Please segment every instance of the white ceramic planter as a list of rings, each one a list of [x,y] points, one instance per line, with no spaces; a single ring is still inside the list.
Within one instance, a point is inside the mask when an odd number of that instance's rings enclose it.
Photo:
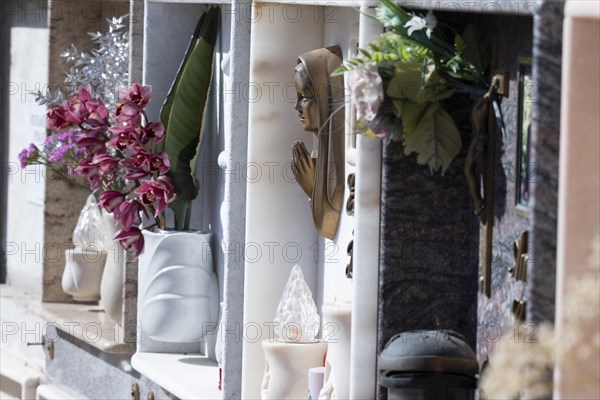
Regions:
[[[74,301],[87,302],[97,301],[100,297],[100,285],[103,271],[106,259],[106,253],[102,252],[97,249],[84,250],[80,248],[65,250],[66,266],[62,278],[62,287],[65,292],[73,297]]]
[[[180,343],[201,341],[207,332],[215,332],[219,313],[219,286],[217,276],[215,272],[211,247],[211,235],[194,232],[157,232],[143,231],[145,243],[143,251],[139,257],[139,295],[140,299],[139,316],[139,324],[142,331],[151,338],[159,341]]]
[[[261,387],[261,399],[283,400],[288,399],[306,399],[308,391],[308,369],[322,365],[324,356],[327,349],[327,344],[321,341],[312,343],[289,343],[272,340],[263,340],[262,345],[265,357],[265,370]]]
[[[342,399],[349,399],[350,387],[351,334],[351,326],[352,304],[349,302],[336,302],[323,304],[322,309],[324,322],[323,327],[324,340],[328,342],[328,349],[325,367],[325,383],[319,395],[319,400]]]
[[[112,240],[118,230],[115,219],[112,214],[102,210],[102,215],[107,238],[106,240],[108,244],[106,262],[102,276],[100,296],[102,306],[109,317],[117,323],[122,324],[123,308],[122,310],[123,301],[125,252],[119,242]]]

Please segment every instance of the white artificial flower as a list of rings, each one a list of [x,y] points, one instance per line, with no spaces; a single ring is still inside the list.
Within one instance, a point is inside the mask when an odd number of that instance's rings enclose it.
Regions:
[[[351,100],[356,107],[357,111],[357,118],[363,118],[368,122],[372,121],[375,117],[380,106],[384,99],[383,83],[379,74],[371,69],[364,68],[351,71],[349,78],[349,84]]]
[[[426,34],[429,39],[433,30],[437,24],[437,19],[434,15],[432,11],[429,11],[425,18],[420,17],[412,13],[412,18],[403,26],[408,29],[408,35],[411,36],[413,32],[422,30],[426,28]]]
[[[431,10],[430,10],[426,16],[425,21],[426,19],[426,24],[427,30],[426,28],[426,33],[429,39],[431,36],[431,34],[436,26],[437,26],[437,19]]]

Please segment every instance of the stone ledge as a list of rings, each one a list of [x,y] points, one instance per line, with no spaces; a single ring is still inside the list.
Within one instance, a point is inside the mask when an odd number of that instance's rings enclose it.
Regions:
[[[1,285],[0,299],[9,299],[21,305],[32,314],[37,316],[48,322],[48,326],[41,328],[44,333],[50,325],[59,330],[58,338],[52,338],[55,340],[66,339],[77,345],[81,342],[107,353],[132,355],[136,348],[135,336],[131,338],[125,337],[122,328],[108,317],[100,306],[91,304],[43,303],[38,296],[32,295],[10,286]]]
[[[193,354],[151,353],[139,352],[133,355],[131,362],[134,369],[182,400],[189,399],[222,399],[222,392],[218,389],[219,381],[219,368],[217,363],[202,355]]]

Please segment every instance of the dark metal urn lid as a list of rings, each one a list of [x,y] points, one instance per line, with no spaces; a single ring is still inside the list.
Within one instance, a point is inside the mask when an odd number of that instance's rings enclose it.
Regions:
[[[479,371],[479,367],[475,354],[463,336],[453,331],[445,330],[419,330],[403,332],[391,338],[380,355],[378,369],[382,371],[408,372],[431,372],[457,374],[475,377]]]

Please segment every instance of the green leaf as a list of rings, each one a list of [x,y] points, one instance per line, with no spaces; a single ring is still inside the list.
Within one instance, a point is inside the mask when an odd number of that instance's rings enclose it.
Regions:
[[[204,23],[207,13],[203,13],[197,23],[193,34],[192,35],[183,59],[180,65],[176,76],[170,88],[166,98],[160,110],[160,119],[167,131],[170,114],[172,108],[174,97],[174,93],[179,84],[186,64],[196,44],[200,34],[200,31]],[[163,141],[156,145],[156,151],[163,150],[165,141]]]
[[[370,59],[371,57],[371,55],[367,50],[360,48],[358,50],[365,58]]]
[[[386,89],[386,95],[394,99],[404,99],[418,103],[436,101],[440,101],[449,97],[453,94],[453,90],[449,89],[445,84],[445,81],[436,73],[434,61],[430,59],[424,64],[418,61],[402,61],[395,64],[395,75],[390,81]]]
[[[461,36],[457,34],[454,39],[454,44],[457,55],[461,55],[463,52],[465,48],[465,43]]]
[[[191,201],[197,196],[199,188],[198,182],[193,175],[192,165],[202,143],[204,112],[212,75],[215,44],[220,25],[220,8],[212,7],[200,18],[191,43],[161,111],[161,122],[165,125],[166,133],[163,146],[171,161],[171,168],[168,175],[173,181],[177,198],[169,205],[175,213],[176,229],[180,230],[189,228],[189,209]]]
[[[419,164],[428,165],[432,173],[441,170],[443,175],[451,163],[458,154],[462,145],[460,134],[450,115],[442,108],[440,102],[417,104],[406,101],[403,105],[402,116],[405,130],[403,134],[405,145],[404,151],[407,156],[413,152],[418,155],[417,160]]]

